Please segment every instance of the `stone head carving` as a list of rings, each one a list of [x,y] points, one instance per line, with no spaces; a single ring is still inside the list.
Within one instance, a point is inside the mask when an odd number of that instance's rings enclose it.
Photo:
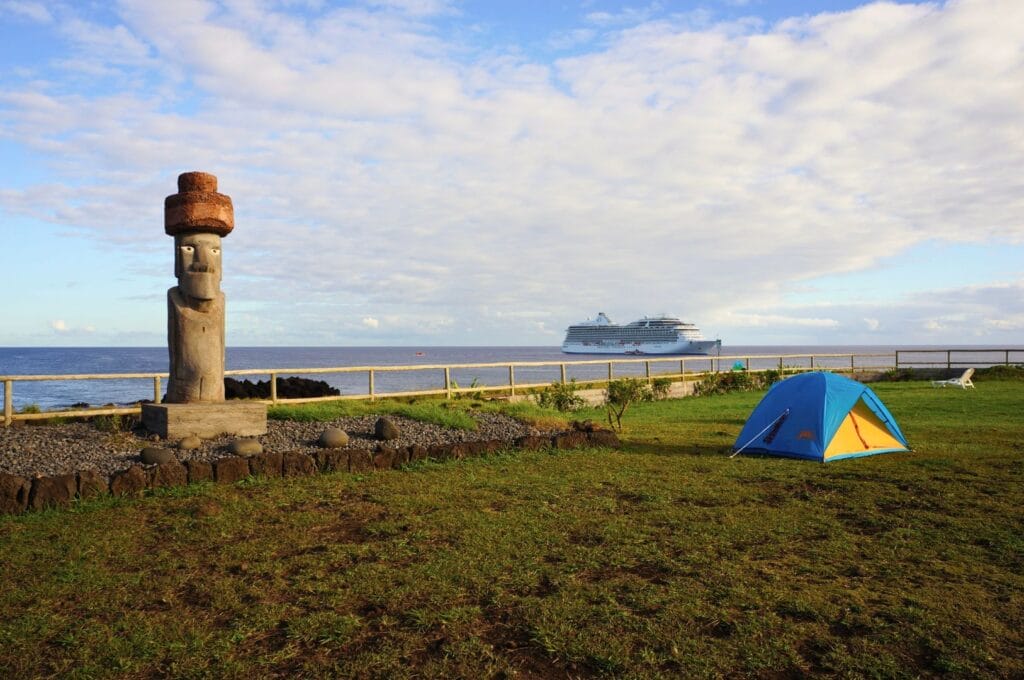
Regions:
[[[215,299],[220,292],[221,268],[221,238],[231,232],[234,226],[232,203],[230,197],[217,193],[217,180],[215,175],[199,172],[182,173],[178,179],[178,193],[167,197],[165,201],[165,232],[175,238],[175,273],[181,293],[191,300],[206,301]]]
[[[221,237],[213,233],[201,232],[191,232],[175,236],[175,275],[178,280],[178,285],[182,293],[189,298],[202,301],[215,299],[220,292],[221,270]]]

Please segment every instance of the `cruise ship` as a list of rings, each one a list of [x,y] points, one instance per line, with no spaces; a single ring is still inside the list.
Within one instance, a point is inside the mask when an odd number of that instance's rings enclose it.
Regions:
[[[721,340],[705,340],[694,323],[686,323],[675,317],[665,316],[646,317],[623,326],[614,323],[601,311],[595,319],[585,321],[569,326],[561,350],[566,353],[609,354],[689,354],[706,355],[721,347]]]

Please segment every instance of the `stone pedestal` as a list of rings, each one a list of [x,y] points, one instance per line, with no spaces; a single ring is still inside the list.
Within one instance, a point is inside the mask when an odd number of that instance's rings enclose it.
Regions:
[[[223,435],[250,437],[262,435],[267,432],[266,404],[253,402],[219,402],[213,403],[157,404],[142,404],[142,422],[147,429],[165,439],[179,439],[192,435],[202,438],[211,438]]]

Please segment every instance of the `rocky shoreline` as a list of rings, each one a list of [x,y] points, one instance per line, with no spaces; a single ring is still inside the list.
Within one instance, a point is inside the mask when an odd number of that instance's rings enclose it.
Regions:
[[[550,447],[566,449],[589,445],[618,447],[619,443],[613,432],[578,423],[570,432],[543,432],[502,414],[476,413],[477,430],[455,429],[389,415],[398,432],[383,442],[376,432],[378,416],[343,417],[327,422],[268,421],[268,433],[255,439],[258,443],[252,456],[235,455],[239,441],[230,436],[198,441],[198,448],[174,448],[167,452],[169,460],[154,465],[143,464],[142,451],[148,446],[168,446],[138,427],[128,432],[106,432],[87,422],[0,428],[0,513],[14,513],[68,504],[75,498],[106,494],[129,495],[151,488],[203,481],[233,482],[251,475],[290,476],[337,470],[357,472],[395,468],[421,459],[459,459],[509,448],[540,449]],[[320,436],[329,428],[342,429],[348,436],[347,445],[331,449],[321,445]]]

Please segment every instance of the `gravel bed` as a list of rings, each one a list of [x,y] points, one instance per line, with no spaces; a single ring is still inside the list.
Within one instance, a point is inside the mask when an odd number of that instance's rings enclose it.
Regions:
[[[146,446],[174,446],[175,442],[164,442],[140,429],[129,432],[102,432],[91,423],[77,422],[57,425],[29,425],[0,428],[0,472],[18,475],[29,478],[64,474],[90,469],[107,475],[139,463],[139,451]],[[479,428],[475,430],[460,430],[412,420],[399,416],[387,416],[398,426],[400,437],[385,444],[390,447],[403,447],[417,444],[425,446],[471,441],[496,439],[510,442],[521,436],[540,434],[536,430],[508,416],[490,413],[473,413]],[[373,435],[378,416],[342,417],[329,422],[305,422],[268,420],[268,433],[258,438],[265,451],[299,451],[309,454],[316,450],[318,437],[327,427],[338,427],[350,436],[348,448],[374,449],[380,442]],[[174,450],[179,459],[211,461],[228,455],[227,446],[235,437],[220,437],[203,441],[200,448],[192,451]]]

